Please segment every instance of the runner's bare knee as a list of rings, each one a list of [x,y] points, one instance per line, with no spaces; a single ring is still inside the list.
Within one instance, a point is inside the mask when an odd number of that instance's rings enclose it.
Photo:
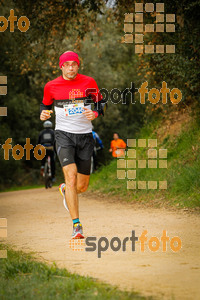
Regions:
[[[89,180],[90,176],[88,175],[78,173],[77,178],[77,193],[82,193],[86,191],[88,187],[89,183]]]
[[[79,184],[77,187],[77,193],[82,193],[86,191],[88,187],[88,184],[86,183],[81,183],[83,184]]]
[[[75,166],[73,165],[70,165],[63,167],[63,171],[65,179],[66,185],[66,186],[70,186],[68,187],[72,188],[76,187],[77,181],[77,170]]]

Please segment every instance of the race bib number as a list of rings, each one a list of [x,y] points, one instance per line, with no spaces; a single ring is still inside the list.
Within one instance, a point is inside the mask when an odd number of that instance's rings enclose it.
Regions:
[[[78,115],[82,114],[83,110],[84,112],[83,106],[84,108],[84,103],[78,103],[74,104],[67,104],[63,106],[64,108],[64,110],[65,116],[69,117],[67,116],[70,116]]]

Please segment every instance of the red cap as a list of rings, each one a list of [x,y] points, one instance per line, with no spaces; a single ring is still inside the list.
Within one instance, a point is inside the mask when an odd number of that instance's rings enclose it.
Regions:
[[[64,53],[60,56],[59,61],[59,67],[61,68],[64,63],[65,62],[69,61],[73,61],[77,62],[77,63],[79,67],[80,62],[79,59],[78,54],[72,51],[68,51]]]

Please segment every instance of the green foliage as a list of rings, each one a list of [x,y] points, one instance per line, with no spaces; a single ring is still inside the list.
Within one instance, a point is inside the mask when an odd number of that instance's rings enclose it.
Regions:
[[[98,190],[104,193],[110,193],[121,196],[127,201],[154,202],[156,199],[161,205],[164,201],[167,204],[183,207],[200,207],[200,194],[199,190],[200,182],[199,172],[200,166],[200,155],[199,148],[200,136],[199,123],[195,120],[190,123],[189,129],[182,131],[180,135],[176,138],[168,136],[158,145],[158,148],[167,149],[167,169],[147,169],[136,169],[137,175],[137,180],[152,180],[159,181],[167,180],[167,190],[127,190],[127,179],[117,179],[117,159],[113,160],[109,165],[101,168],[101,169],[91,176],[90,187],[92,191]],[[150,124],[143,128],[137,138],[155,138],[157,137],[155,133],[161,124],[161,122],[154,122],[154,124]],[[143,148],[137,148],[137,159],[147,159],[147,149]]]
[[[58,65],[59,54],[67,50],[73,50],[79,53],[81,64],[80,73],[94,77],[100,89],[105,88],[111,94],[112,89],[116,88],[121,91],[131,87],[132,81],[138,89],[144,81],[148,81],[148,89],[155,88],[160,89],[164,80],[170,89],[177,88],[181,90],[183,98],[177,109],[182,110],[199,102],[199,48],[199,1],[195,0],[191,1],[164,0],[165,8],[165,13],[176,14],[176,33],[149,33],[144,35],[145,43],[164,44],[176,44],[176,54],[169,54],[135,55],[134,50],[134,44],[123,43],[124,31],[124,14],[134,12],[134,5],[136,1],[115,0],[110,7],[106,6],[107,1],[74,0],[70,1],[40,1],[2,0],[1,14],[7,18],[12,8],[17,16],[27,16],[31,22],[29,30],[25,33],[19,32],[15,21],[15,30],[12,34],[8,29],[1,34],[0,75],[8,76],[8,96],[0,96],[0,106],[8,106],[8,117],[0,117],[0,144],[3,144],[8,137],[13,137],[13,145],[18,144],[24,145],[26,136],[30,138],[33,145],[37,143],[38,132],[42,129],[42,123],[39,119],[39,105],[42,101],[44,85],[61,74]],[[104,117],[97,118],[94,122],[95,129],[103,141],[105,148],[99,158],[100,164],[107,164],[112,157],[108,151],[113,132],[117,131],[124,140],[136,136],[143,126],[163,118],[176,108],[169,102],[165,105],[159,103],[154,105],[147,101],[146,105],[141,105],[139,101],[139,94],[135,93],[135,100],[129,92],[125,98],[117,103],[109,98],[107,111]],[[13,161],[11,157],[10,161],[3,161],[1,147],[0,150],[0,169],[4,175],[0,180],[0,185],[12,185],[19,178],[27,175],[37,170],[40,164],[32,157],[31,161]],[[151,23],[155,21],[154,14],[144,13],[145,23]],[[153,4],[161,2],[157,0]]]

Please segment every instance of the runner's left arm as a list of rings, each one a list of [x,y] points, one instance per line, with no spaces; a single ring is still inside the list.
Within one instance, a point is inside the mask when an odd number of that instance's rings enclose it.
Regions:
[[[121,141],[120,145],[121,143],[120,148],[126,149],[126,144],[122,139]]]
[[[98,117],[99,115],[103,115],[104,117],[104,113],[106,109],[107,105],[106,101],[103,98],[101,94],[97,85],[96,81],[92,78],[90,86],[87,91],[86,94],[87,97],[91,97],[94,103],[94,109],[93,111],[95,115],[95,117]]]

